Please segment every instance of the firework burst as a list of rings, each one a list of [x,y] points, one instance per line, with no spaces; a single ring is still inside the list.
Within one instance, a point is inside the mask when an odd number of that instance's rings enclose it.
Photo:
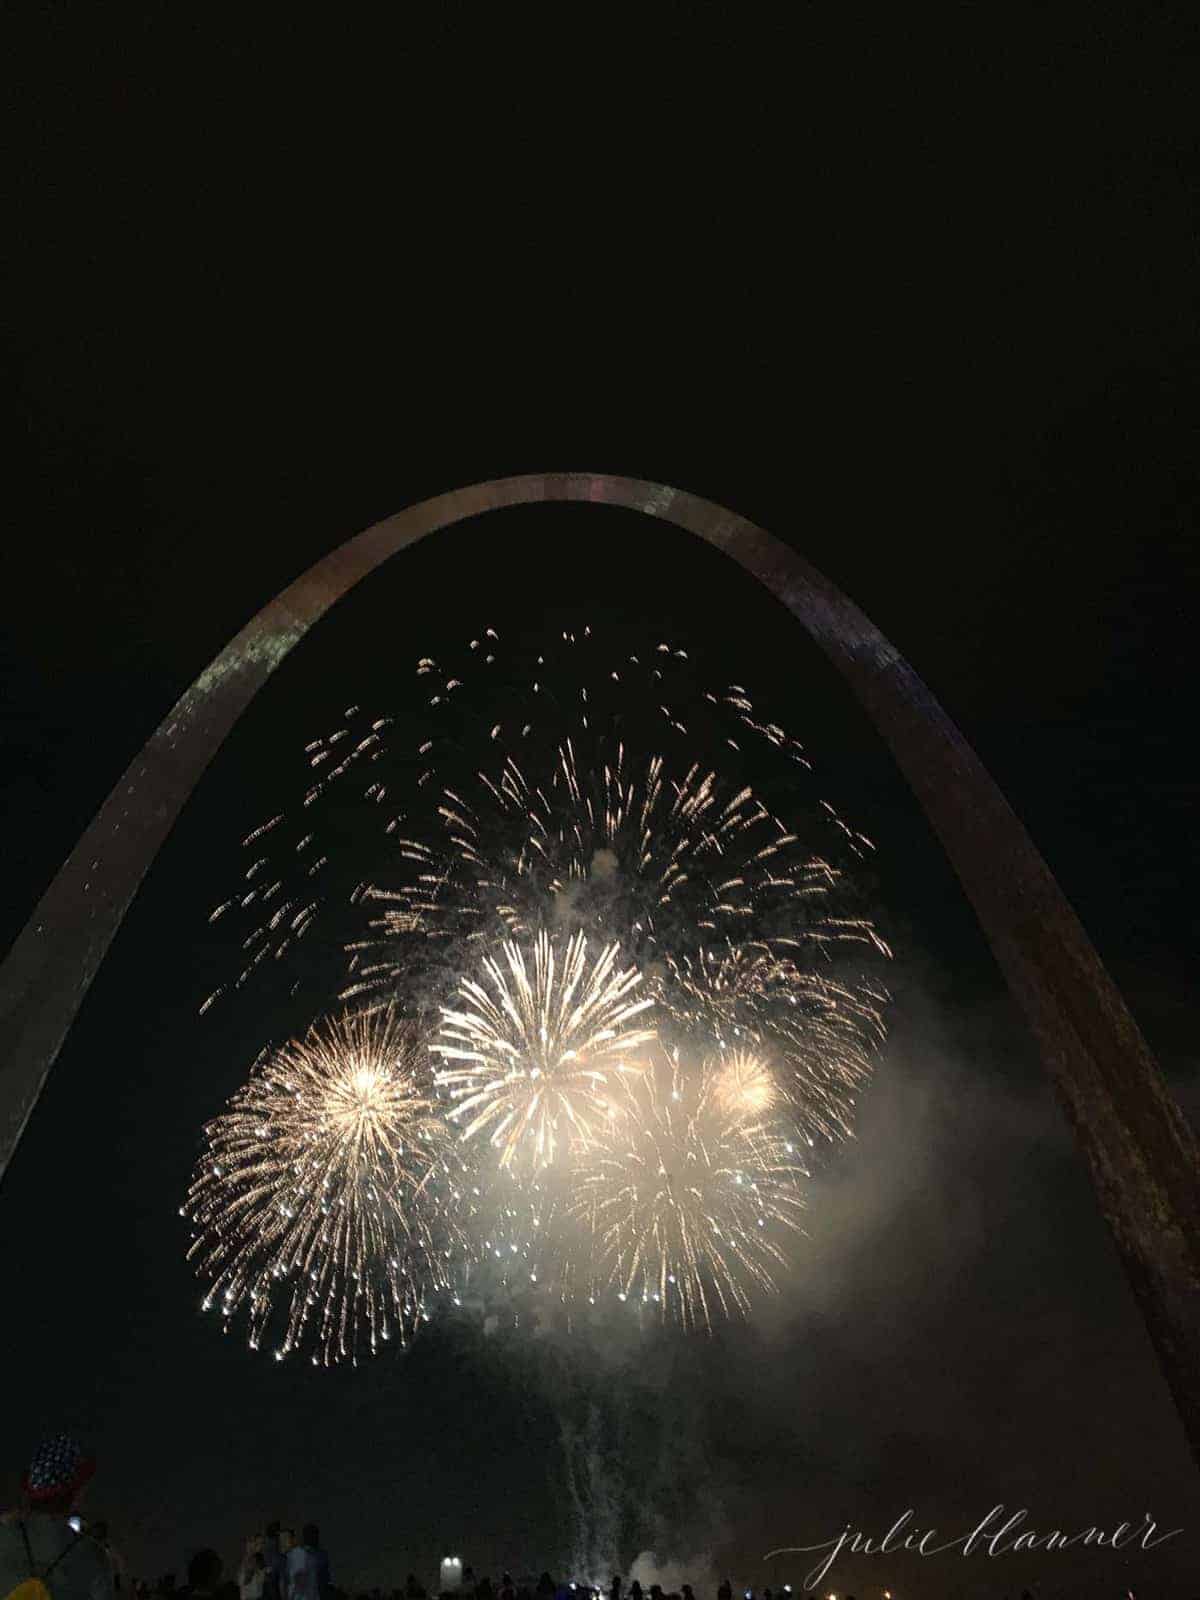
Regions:
[[[405,857],[419,864],[405,883],[393,889],[368,889],[369,902],[382,903],[382,960],[360,974],[353,988],[389,987],[402,980],[416,936],[442,938],[452,950],[505,938],[527,940],[547,928],[619,944],[646,975],[648,989],[697,1052],[747,1046],[771,1056],[803,1137],[834,1139],[848,1133],[855,1094],[869,1074],[871,1058],[882,1034],[883,993],[861,976],[847,974],[845,958],[857,949],[886,956],[886,949],[868,920],[845,915],[839,905],[839,873],[770,812],[754,792],[694,763],[673,780],[661,755],[634,762],[620,745],[610,762],[601,750],[585,765],[570,739],[556,750],[549,776],[536,783],[508,756],[494,778],[485,772],[444,795],[432,844],[405,840]]]
[[[831,1140],[849,1135],[855,1097],[870,1075],[873,1053],[885,1037],[883,1010],[887,997],[882,989],[862,977],[841,976],[831,959],[810,966],[785,953],[789,940],[773,944],[734,945],[666,955],[652,982],[652,992],[676,1039],[695,1051],[748,1051],[773,1061],[773,1081],[802,1139],[811,1147],[818,1137]],[[814,946],[806,944],[800,953],[808,954]]]
[[[492,950],[501,938],[531,938],[540,930],[581,931],[604,944],[620,939],[627,958],[644,964],[726,940],[791,938],[798,960],[871,955],[882,948],[869,921],[846,913],[854,889],[839,860],[867,855],[871,844],[814,795],[794,818],[810,769],[802,745],[759,711],[742,685],[705,689],[684,650],[665,645],[631,654],[608,650],[586,629],[545,643],[536,656],[505,648],[489,628],[453,664],[419,660],[416,680],[422,703],[387,716],[350,705],[335,729],[308,742],[302,804],[272,816],[246,836],[243,879],[212,911],[241,945],[240,972],[206,1001],[250,983],[295,992],[321,964],[300,952],[316,940],[350,958],[342,995],[427,996],[439,984],[455,987],[465,939]],[[787,822],[769,794],[786,795]]]
[[[422,1145],[435,1177],[388,1175],[361,1155],[330,1183],[354,1191],[358,1217],[313,1209],[314,1187],[289,1158],[255,1169],[249,1121],[235,1160],[213,1150],[258,1103],[250,1092],[210,1129],[210,1179],[200,1170],[189,1202],[200,1231],[194,1249],[227,1313],[248,1304],[255,1341],[273,1301],[291,1295],[285,1350],[308,1334],[327,1360],[354,1352],[356,1328],[403,1337],[449,1271],[441,1238],[454,1235],[454,1282],[474,1296],[547,1293],[568,1308],[609,1288],[690,1327],[746,1308],[782,1266],[781,1235],[797,1226],[803,1151],[847,1135],[883,1029],[884,993],[871,975],[888,951],[869,918],[857,914],[853,864],[871,845],[807,790],[801,745],[758,711],[742,686],[707,692],[678,648],[611,656],[585,631],[545,644],[536,658],[505,651],[489,629],[458,665],[418,662],[419,703],[382,717],[350,707],[337,730],[308,744],[304,805],[253,830],[242,883],[213,910],[242,948],[234,989],[317,986],[319,997],[437,1016],[423,1064],[410,1050],[406,1071],[441,1130]],[[300,1289],[300,1276],[317,1269],[321,1287]],[[317,1261],[326,1247],[336,1264],[329,1276]]]
[[[788,1263],[776,1235],[800,1229],[802,1164],[777,1122],[729,1090],[751,1086],[750,1100],[763,1098],[762,1064],[716,1058],[686,1070],[675,1052],[660,1051],[649,1070],[623,1084],[604,1124],[581,1157],[566,1212],[589,1239],[596,1288],[655,1306],[663,1318],[688,1327],[709,1327],[716,1317],[749,1313],[753,1293],[774,1291],[776,1273]]]
[[[766,1063],[751,1051],[740,1050],[733,1052],[714,1067],[714,1099],[721,1114],[734,1121],[740,1118],[755,1119],[763,1117],[777,1106],[779,1096],[776,1084]]]
[[[589,962],[587,942],[581,933],[557,942],[543,931],[533,941],[531,962],[519,944],[506,942],[502,959],[484,958],[482,980],[462,979],[457,1008],[446,1008],[433,1050],[445,1064],[437,1077],[456,1102],[452,1116],[462,1124],[465,1140],[485,1133],[505,1167],[519,1157],[538,1168],[549,1165],[569,1142],[587,1144],[594,1122],[605,1114],[618,1081],[638,1069],[636,1053],[656,1037],[645,1019],[654,999],[636,995],[641,978],[636,969],[618,967],[619,946],[610,945]]]
[[[277,1357],[311,1342],[314,1362],[352,1360],[394,1337],[402,1344],[423,1314],[426,1296],[446,1281],[445,1264],[453,1237],[452,1142],[415,1031],[384,1010],[342,1016],[261,1057],[248,1082],[205,1130],[205,1145],[184,1208],[195,1230],[189,1255],[208,1284],[204,1308],[219,1304],[227,1324],[240,1309],[248,1312],[250,1345],[257,1349],[274,1310],[284,1309],[285,1329]]]

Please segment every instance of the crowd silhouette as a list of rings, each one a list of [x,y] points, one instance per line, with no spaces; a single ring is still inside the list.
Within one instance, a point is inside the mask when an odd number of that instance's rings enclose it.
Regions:
[[[0,1600],[736,1600],[788,1600],[830,1600],[830,1591],[795,1590],[790,1584],[737,1591],[726,1577],[711,1595],[696,1595],[688,1582],[669,1591],[615,1575],[602,1587],[577,1579],[555,1579],[549,1571],[515,1578],[505,1570],[496,1582],[466,1566],[456,1586],[428,1590],[411,1571],[400,1588],[363,1590],[338,1587],[316,1523],[305,1524],[298,1539],[277,1520],[246,1541],[237,1566],[229,1569],[215,1548],[194,1550],[186,1564],[186,1582],[179,1587],[175,1571],[151,1580],[132,1578],[105,1521],[85,1522],[78,1507],[94,1471],[94,1460],[73,1438],[60,1434],[41,1443],[22,1478],[22,1504],[0,1518]],[[855,1600],[855,1595],[838,1592],[836,1600]],[[1033,1600],[1025,1590],[1019,1600]]]

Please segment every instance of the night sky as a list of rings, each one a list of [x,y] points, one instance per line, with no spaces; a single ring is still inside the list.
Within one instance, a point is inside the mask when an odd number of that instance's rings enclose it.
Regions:
[[[784,76],[770,39],[743,54],[717,33],[688,41],[689,82],[660,89],[640,48],[615,100],[601,59],[569,95],[531,67],[467,91],[453,73],[464,34],[410,43],[390,82],[357,86],[347,123],[263,47],[153,25],[92,37],[67,11],[32,27],[18,76],[21,233],[4,318],[13,397],[0,615],[5,946],[120,773],[178,696],[248,617],[314,560],[378,518],[439,491],[509,472],[575,468],[642,475],[724,502],[789,542],[848,592],[921,671],[1029,826],[1193,1117],[1200,1114],[1195,1028],[1195,851],[1200,362],[1194,315],[1196,145],[1185,95],[1194,41],[1146,29],[1132,38],[930,40],[814,31]],[[393,560],[312,630],[248,711],[172,832],[81,1011],[0,1192],[6,1314],[5,1497],[40,1432],[69,1425],[93,1440],[101,1464],[88,1509],[109,1519],[136,1572],[155,1577],[210,1541],[232,1561],[251,1527],[317,1518],[341,1582],[391,1584],[454,1549],[479,1570],[541,1570],[568,1545],[552,1398],[530,1384],[521,1358],[444,1329],[353,1372],[274,1364],[200,1316],[178,1213],[203,1123],[238,1085],[273,1020],[242,1004],[196,1013],[237,957],[206,921],[247,831],[299,792],[301,746],[351,702],[389,706],[430,641],[591,623],[686,640],[721,675],[762,690],[809,749],[826,792],[878,846],[866,887],[893,947],[891,1030],[858,1129],[814,1186],[811,1241],[778,1303],[709,1341],[617,1341],[611,1380],[655,1386],[667,1421],[638,1464],[665,1510],[653,1549],[761,1587],[806,1570],[763,1554],[858,1527],[880,1535],[908,1505],[921,1525],[963,1532],[996,1502],[1027,1506],[1039,1529],[1153,1517],[1186,1533],[1150,1556],[840,1565],[837,1593],[1055,1593],[1187,1595],[1200,1564],[1200,1484],[1162,1378],[1036,1053],[949,868],[883,746],[846,690],[777,604],[721,556],[650,520],[595,507],[540,507],[481,518]],[[264,110],[257,73],[276,66],[279,109]]]

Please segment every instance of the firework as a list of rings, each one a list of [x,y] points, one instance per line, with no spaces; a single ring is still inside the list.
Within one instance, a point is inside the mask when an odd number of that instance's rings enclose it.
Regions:
[[[843,844],[858,855],[869,846],[822,801],[802,834],[774,813],[750,775],[784,777],[794,805],[798,766],[808,768],[800,745],[775,724],[761,722],[741,685],[717,694],[697,687],[683,652],[667,646],[617,662],[599,657],[587,629],[582,639],[564,633],[561,648],[538,655],[530,686],[510,682],[486,738],[466,709],[472,702],[468,684],[426,660],[418,669],[438,687],[429,700],[431,731],[417,749],[428,804],[397,823],[395,883],[377,873],[364,895],[383,908],[377,931],[409,946],[408,934],[449,938],[531,937],[547,925],[621,945],[640,964],[728,939],[785,937],[826,947],[833,941],[871,943],[871,930],[842,911],[844,883],[831,858]]]
[[[761,1058],[749,1051],[739,1050],[724,1058],[714,1070],[713,1094],[720,1113],[734,1122],[739,1118],[756,1119],[762,1117],[776,1106],[779,1096],[768,1066]]]
[[[716,1317],[748,1313],[753,1293],[774,1291],[776,1272],[787,1264],[776,1235],[800,1229],[802,1165],[795,1149],[769,1114],[761,1115],[730,1092],[732,1067],[736,1081],[753,1085],[752,1099],[761,1095],[763,1068],[716,1058],[685,1068],[676,1052],[659,1051],[649,1070],[623,1084],[604,1124],[581,1157],[567,1210],[573,1221],[589,1236],[593,1276],[598,1290],[615,1290],[621,1298],[653,1305],[663,1317],[689,1327],[710,1326]]]
[[[484,958],[482,980],[462,979],[457,1008],[446,1008],[433,1050],[445,1063],[437,1078],[456,1102],[452,1115],[462,1126],[465,1140],[484,1133],[506,1167],[518,1156],[536,1169],[549,1165],[568,1143],[586,1144],[595,1121],[604,1115],[619,1080],[639,1069],[635,1053],[656,1037],[645,1016],[654,1000],[636,995],[642,976],[634,969],[617,967],[619,947],[612,943],[589,962],[587,940],[580,934],[559,942],[542,932],[533,941],[531,962],[519,944],[505,942],[501,959]]]
[[[848,1133],[855,1094],[869,1074],[872,1052],[882,1036],[882,993],[862,977],[846,973],[846,957],[856,950],[887,954],[869,920],[845,915],[839,904],[839,874],[771,813],[748,785],[737,786],[693,762],[676,781],[658,755],[634,763],[621,744],[610,761],[600,751],[586,767],[569,740],[556,750],[549,775],[537,783],[508,756],[494,779],[482,771],[473,785],[462,781],[438,809],[441,831],[428,845],[405,840],[405,856],[419,864],[405,885],[367,893],[383,905],[381,960],[356,978],[355,989],[401,982],[417,933],[449,940],[450,949],[499,938],[528,939],[549,928],[618,944],[645,974],[648,990],[685,1036],[692,1053],[748,1046],[773,1058],[782,1092],[806,1141]]]
[[[247,835],[243,878],[211,912],[241,944],[240,970],[226,988],[308,985],[323,963],[300,952],[317,937],[329,954],[349,957],[340,992],[426,1000],[434,987],[455,988],[468,938],[490,952],[502,938],[529,939],[545,928],[623,944],[625,958],[645,965],[725,940],[791,938],[815,961],[881,949],[869,922],[845,915],[852,884],[837,861],[872,848],[827,802],[812,796],[795,818],[810,766],[800,743],[761,714],[741,684],[714,691],[697,681],[686,651],[663,644],[634,654],[609,651],[586,629],[545,642],[536,655],[504,649],[494,628],[482,633],[453,665],[422,658],[416,669],[423,708],[382,715],[351,705],[337,727],[306,745],[302,804],[277,813]],[[786,794],[785,823],[769,793]]]
[[[452,1142],[415,1032],[387,1011],[344,1015],[261,1057],[248,1082],[205,1130],[206,1142],[184,1209],[195,1229],[189,1256],[208,1283],[204,1308],[219,1304],[227,1324],[242,1308],[249,1312],[249,1344],[257,1349],[274,1310],[283,1306],[286,1326],[277,1357],[311,1342],[314,1363],[352,1359],[394,1337],[402,1344],[423,1313],[427,1293],[444,1283],[449,1242],[455,1232],[451,1211]]]
[[[425,1236],[429,1207],[455,1206],[454,1285],[475,1300],[545,1293],[569,1310],[607,1285],[690,1326],[745,1309],[781,1266],[780,1233],[797,1226],[802,1151],[847,1135],[882,1032],[886,997],[871,975],[888,948],[856,906],[851,861],[871,846],[807,789],[802,746],[760,714],[741,685],[710,693],[696,683],[684,651],[666,647],[609,658],[586,631],[508,658],[490,629],[458,666],[418,663],[421,706],[378,717],[351,706],[337,730],[306,747],[309,780],[296,816],[281,812],[248,836],[244,882],[213,911],[242,945],[237,987],[318,984],[321,996],[441,1017],[430,1037],[427,1094],[449,1169],[436,1184],[392,1183],[390,1194],[419,1193],[419,1203],[379,1222],[367,1256],[399,1262],[400,1312],[393,1294],[387,1315],[403,1335],[424,1302],[412,1286],[437,1282],[450,1271]],[[259,1311],[294,1271],[280,1254],[270,1191],[253,1206],[238,1189],[235,1224],[210,1252],[214,1289]],[[250,1235],[261,1228],[280,1272],[256,1278]],[[318,1327],[325,1290],[300,1315],[297,1334]],[[368,1306],[360,1293],[345,1314],[349,1328]]]
[[[517,1163],[504,1165],[486,1143],[476,1152],[487,1157],[472,1164],[470,1189],[464,1197],[463,1223],[471,1248],[460,1257],[455,1273],[451,1302],[483,1318],[485,1325],[511,1327],[515,1322],[536,1323],[571,1306],[590,1283],[585,1240],[565,1215],[563,1204],[574,1181],[574,1171],[567,1161],[533,1172]]]
[[[753,790],[693,761],[680,770],[660,753],[633,755],[622,742],[590,741],[585,757],[568,737],[530,770],[511,755],[442,791],[429,839],[402,838],[401,861],[414,863],[394,888],[370,886],[367,901],[382,902],[381,932],[400,938],[417,931],[443,937],[525,937],[548,925],[618,939],[641,961],[702,942],[786,933],[794,943],[870,942],[869,925],[831,917],[829,906],[840,877],[827,860],[805,848],[799,836],[775,816]]]
[[[819,1136],[830,1141],[849,1134],[855,1096],[870,1074],[873,1053],[885,1036],[883,1017],[886,993],[864,978],[839,975],[831,959],[813,967],[783,953],[790,941],[784,938],[773,944],[728,945],[665,956],[650,987],[676,1039],[695,1051],[750,1052],[773,1062],[773,1081],[802,1139],[811,1146]],[[856,922],[853,936],[874,939],[873,931]],[[815,946],[809,941],[797,953],[808,955]]]

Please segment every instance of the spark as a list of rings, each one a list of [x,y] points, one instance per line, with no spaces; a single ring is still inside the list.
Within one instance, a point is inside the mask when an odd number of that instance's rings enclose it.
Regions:
[[[422,842],[430,873],[396,886],[377,885],[368,894],[385,905],[380,926],[385,934],[417,917],[431,930],[439,923],[488,939],[498,924],[509,937],[530,936],[549,920],[596,935],[636,932],[638,953],[674,947],[682,928],[695,938],[742,937],[747,922],[777,919],[786,907],[793,923],[813,924],[819,938],[824,909],[839,876],[825,859],[810,854],[747,784],[737,785],[699,761],[679,770],[659,752],[637,754],[623,742],[589,741],[586,760],[570,736],[557,744],[543,767],[530,771],[510,753],[475,773],[438,808],[438,833]],[[837,936],[849,940],[855,936],[847,925]]]
[[[772,1109],[778,1101],[778,1092],[768,1066],[754,1052],[736,1051],[721,1060],[716,1069],[713,1091],[722,1113],[731,1118],[760,1116]]]
[[[205,1144],[183,1209],[194,1229],[189,1255],[208,1284],[204,1305],[219,1301],[226,1324],[242,1308],[248,1313],[250,1346],[257,1349],[280,1302],[286,1323],[278,1358],[310,1342],[314,1358],[328,1365],[409,1337],[430,1292],[445,1281],[446,1246],[456,1233],[443,1182],[453,1148],[417,1034],[388,1010],[342,1014],[259,1058],[249,1080],[205,1131]]]
[[[883,1016],[887,993],[866,979],[842,976],[830,959],[817,968],[799,960],[812,947],[784,936],[772,943],[727,944],[691,952],[665,953],[651,988],[678,1037],[696,1048],[754,1052],[773,1062],[772,1079],[804,1138],[833,1140],[850,1135],[855,1096],[869,1079],[874,1052],[886,1037]],[[871,926],[856,923],[847,931],[849,940],[875,942]],[[830,935],[835,951],[839,940]]]
[[[492,950],[500,937],[529,939],[544,928],[582,931],[604,944],[620,938],[627,957],[644,965],[726,940],[736,944],[786,931],[811,966],[858,942],[867,956],[882,947],[869,924],[838,923],[846,883],[833,858],[872,848],[823,800],[810,799],[804,817],[785,822],[740,773],[742,766],[774,781],[789,767],[789,806],[799,798],[794,769],[811,770],[803,746],[757,708],[743,684],[706,690],[683,649],[650,647],[649,659],[610,651],[585,628],[529,649],[505,647],[501,684],[469,650],[451,664],[423,656],[416,670],[442,692],[419,722],[361,711],[358,726],[334,747],[349,753],[308,780],[304,803],[245,841],[257,859],[271,851],[273,888],[313,906],[302,932],[321,919],[327,939],[350,950],[372,939],[382,947],[371,978],[341,992],[426,997],[432,966],[462,966],[437,954],[467,937]],[[247,899],[244,885],[225,910],[249,932],[268,921],[259,899]],[[360,881],[370,931],[349,918],[345,882]],[[399,858],[388,851],[385,836],[400,825],[412,844]],[[300,846],[316,864],[309,879],[296,884]],[[733,723],[740,751],[731,770],[723,735]],[[269,925],[266,939],[282,954],[286,929]],[[257,964],[255,982],[269,982],[274,963]],[[400,812],[376,806],[381,786]],[[309,742],[309,753],[334,742],[329,734]],[[473,642],[496,641],[494,627]]]
[[[520,1155],[536,1168],[549,1165],[569,1141],[586,1143],[620,1078],[639,1070],[636,1053],[656,1037],[645,1022],[654,999],[636,995],[642,976],[636,969],[618,967],[619,946],[611,943],[589,962],[587,940],[579,933],[564,942],[542,932],[533,940],[531,961],[520,944],[505,942],[501,958],[484,958],[482,979],[463,978],[456,1007],[444,1007],[442,1025],[432,1048],[445,1064],[436,1079],[456,1102],[451,1116],[463,1125],[464,1140],[485,1133],[506,1167]]]
[[[869,919],[844,916],[839,898],[841,873],[768,809],[752,790],[694,762],[674,779],[662,755],[632,757],[621,741],[612,753],[593,746],[585,763],[572,738],[556,746],[548,770],[527,770],[510,754],[497,766],[442,789],[433,829],[404,854],[419,866],[394,888],[368,887],[364,901],[384,907],[373,923],[382,958],[361,986],[389,992],[411,964],[414,934],[456,947],[503,938],[529,940],[548,928],[619,943],[646,975],[648,989],[697,1050],[753,1048],[776,1062],[778,1083],[806,1139],[836,1139],[849,1134],[855,1095],[869,1075],[872,1057],[883,1035],[883,990],[846,970],[848,958],[889,954]]]
[[[749,1314],[753,1294],[775,1291],[775,1275],[788,1261],[775,1236],[800,1229],[802,1169],[788,1151],[777,1123],[741,1105],[728,1106],[728,1064],[715,1057],[696,1066],[682,1063],[677,1053],[660,1050],[647,1071],[622,1083],[605,1124],[584,1153],[566,1205],[567,1215],[588,1234],[596,1284],[616,1291],[619,1299],[655,1303],[662,1318],[688,1327],[710,1327],[717,1318]]]
[[[304,753],[302,803],[247,836],[242,870],[212,915],[239,950],[239,974],[211,997],[273,982],[291,998],[313,972],[342,998],[440,1017],[409,1066],[441,1128],[442,1174],[401,1210],[411,1241],[394,1252],[405,1309],[387,1314],[406,1331],[424,1318],[443,1277],[461,1278],[430,1245],[453,1232],[456,1261],[478,1280],[582,1303],[604,1286],[689,1327],[744,1310],[779,1275],[781,1231],[795,1228],[805,1158],[817,1142],[848,1137],[883,1034],[887,996],[871,974],[889,950],[870,919],[855,914],[848,859],[873,849],[824,799],[802,799],[811,767],[803,748],[738,685],[704,691],[682,652],[665,645],[613,659],[585,631],[508,655],[489,628],[462,661],[418,663],[418,707],[389,718],[355,709]],[[235,1283],[234,1305],[284,1298],[296,1274],[269,1202],[244,1199],[223,1162],[232,1220],[210,1274]],[[254,1228],[277,1271],[255,1278]],[[324,1313],[314,1303],[295,1332],[312,1334]],[[335,1337],[333,1360],[354,1344]],[[366,1309],[353,1299],[347,1329]]]

